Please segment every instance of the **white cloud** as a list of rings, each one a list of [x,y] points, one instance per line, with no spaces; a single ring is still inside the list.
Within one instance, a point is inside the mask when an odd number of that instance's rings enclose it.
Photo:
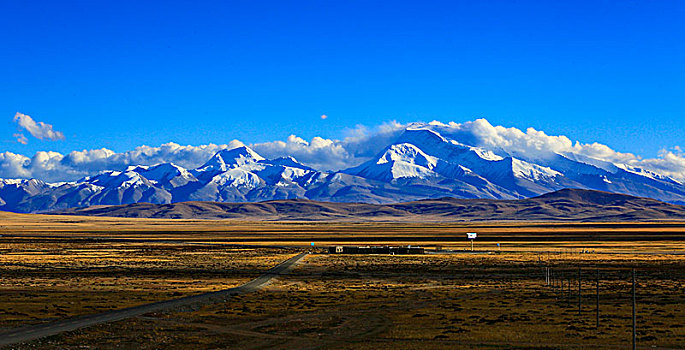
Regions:
[[[54,130],[52,125],[41,122],[34,121],[30,116],[17,112],[13,120],[17,124],[19,128],[25,130],[34,137],[41,140],[64,140],[65,136],[62,132]],[[23,134],[15,135],[18,142],[26,144],[27,142],[26,138]]]
[[[0,158],[0,178],[36,178],[46,181],[71,181],[106,170],[123,170],[129,165],[151,165],[169,162],[191,169],[200,166],[221,149],[230,149],[244,145],[240,141],[234,140],[224,145],[216,145],[182,146],[175,143],[169,143],[154,147],[144,145],[126,152],[118,153],[105,148],[79,151],[73,151],[67,154],[62,154],[55,152],[38,152],[32,157],[6,152]],[[371,129],[360,125],[353,129],[346,131],[347,136],[342,140],[337,140],[315,137],[308,141],[294,135],[289,136],[285,141],[275,141],[248,145],[258,153],[267,158],[274,158],[284,156],[292,156],[302,163],[317,169],[326,170],[338,170],[357,165],[373,156],[400,134],[404,126],[394,121]]]
[[[320,169],[324,170],[344,168],[350,162],[352,157],[339,141],[332,140],[319,137],[314,137],[310,142],[294,135],[290,135],[285,141],[276,141],[249,145],[259,154],[267,158],[274,158],[284,156],[292,156],[300,162],[316,169]]]
[[[465,144],[482,147],[501,155],[510,155],[526,159],[542,159],[556,153],[578,155],[616,164],[625,164],[664,174],[680,181],[685,181],[685,156],[679,147],[661,151],[658,157],[645,159],[633,154],[618,152],[603,144],[575,142],[563,135],[554,136],[531,128],[524,130],[491,125],[485,118],[462,123],[450,123],[432,122],[423,126],[437,131],[447,137]],[[105,170],[120,170],[129,165],[150,165],[167,162],[171,162],[190,169],[200,166],[221,149],[229,149],[244,145],[239,141],[235,140],[223,145],[182,146],[175,143],[168,143],[157,147],[141,146],[126,152],[118,153],[106,148],[71,152],[65,155],[55,152],[38,152],[32,157],[6,152],[0,154],[0,178],[24,178],[33,177],[48,181],[58,181],[73,180]],[[339,170],[357,165],[371,158],[396,139],[409,124],[390,122],[374,128],[359,125],[345,132],[346,136],[341,140],[318,137],[307,140],[292,134],[285,140],[253,144],[249,145],[258,153],[267,158],[290,156],[307,165],[320,170]]]
[[[16,133],[12,136],[15,137],[17,142],[25,145],[28,144],[28,140],[24,134],[20,133]]]
[[[28,167],[30,164],[30,158],[22,155],[9,152],[0,153],[0,173],[2,178],[24,178],[33,177],[32,173]]]
[[[568,137],[562,135],[556,136],[548,135],[544,132],[529,127],[525,132],[516,128],[491,125],[485,118],[462,123],[451,122],[446,124],[435,121],[430,123],[430,127],[444,135],[466,144],[483,147],[501,155],[510,155],[525,159],[538,159],[547,157],[556,153],[563,154],[575,154],[615,164],[624,164],[649,170],[669,176],[680,181],[685,180],[685,158],[681,151],[680,147],[676,146],[671,150],[662,150],[657,158],[644,159],[637,155],[615,151],[608,146],[598,143],[585,144],[571,141]]]
[[[57,152],[36,152],[32,158],[10,152],[0,153],[0,178],[36,178],[46,181],[71,181],[106,170],[123,170],[129,165],[151,165],[169,162],[188,168],[194,168],[200,166],[221,149],[231,149],[243,144],[238,141],[233,141],[223,145],[214,144],[195,146],[183,146],[173,143],[164,144],[158,147],[140,146],[130,151],[118,153],[105,148],[91,150],[73,151],[65,155]]]
[[[391,121],[383,124],[375,128],[370,129],[362,125],[358,125],[353,129],[347,131],[347,136],[343,139],[342,143],[346,149],[357,158],[371,158],[392,142],[403,132],[407,125],[401,124],[395,121]]]
[[[685,155],[681,152],[679,147],[675,146],[674,151],[662,150],[661,151],[658,158],[648,159],[639,159],[630,161],[629,164],[641,167],[659,173],[666,175],[678,180],[683,181],[685,180]]]
[[[272,158],[284,156],[292,156],[304,164],[320,170],[339,170],[358,165],[378,153],[400,135],[405,126],[396,122],[389,122],[372,129],[359,125],[352,129],[346,131],[347,136],[341,140],[327,139],[315,136],[310,142],[291,134],[285,141],[275,141],[249,145],[258,153],[267,158]]]

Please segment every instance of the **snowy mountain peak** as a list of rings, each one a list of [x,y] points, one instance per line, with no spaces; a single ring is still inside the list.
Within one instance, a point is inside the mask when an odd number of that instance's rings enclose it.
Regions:
[[[426,154],[422,150],[410,143],[402,143],[400,144],[395,144],[390,146],[376,162],[376,164],[394,163],[399,162],[413,164],[430,169],[434,168],[437,163],[437,158]]]
[[[437,132],[428,128],[421,126],[416,125],[416,126],[406,128],[404,132],[400,136],[396,142],[397,143],[410,143],[416,145],[420,147],[427,145],[436,145],[445,144],[449,141]]]
[[[431,129],[431,125],[417,125],[412,128],[408,128],[401,134],[396,143],[409,143],[414,145],[422,150],[426,153],[451,163],[466,163],[467,166],[472,166],[474,162],[480,162],[481,160],[492,161],[502,160],[502,157],[489,150],[480,147],[470,146],[453,139],[448,139],[436,131]]]
[[[199,168],[191,170],[169,163],[128,167],[123,171],[109,170],[74,182],[50,184],[37,180],[0,180],[0,210],[31,212],[82,206],[124,204],[140,202],[163,203],[197,200],[209,201],[238,202],[301,198],[327,201],[384,203],[443,197],[513,199],[531,197],[565,188],[592,189],[653,198],[685,205],[685,186],[669,177],[636,167],[599,161],[582,155],[547,152],[513,152],[497,140],[477,140],[472,133],[459,131],[452,124],[432,123],[412,123],[374,156],[357,166],[332,173],[319,171],[303,164],[289,156],[272,159],[266,159],[247,146],[219,151]],[[477,127],[487,131],[490,126],[480,123]]]
[[[83,182],[98,186],[110,188],[125,188],[133,186],[152,186],[153,184],[138,173],[127,169],[127,171],[109,171],[103,172],[93,177],[85,178]]]
[[[265,160],[262,156],[258,154],[250,148],[246,146],[242,146],[237,148],[222,150],[218,152],[207,162],[202,166],[194,171],[198,174],[207,172],[212,174],[212,176],[220,172],[224,172],[230,169]]]
[[[378,180],[385,181],[404,178],[417,178],[422,179],[438,176],[433,170],[436,166],[438,162],[438,158],[428,155],[415,145],[408,143],[401,143],[391,145],[374,160],[373,159],[357,167],[349,169],[344,171],[345,173]]]
[[[262,156],[258,154],[250,148],[246,146],[242,146],[232,149],[228,149],[222,150],[216,153],[212,158],[219,160],[225,164],[230,165],[234,165],[241,166],[247,163],[255,162],[265,160]]]

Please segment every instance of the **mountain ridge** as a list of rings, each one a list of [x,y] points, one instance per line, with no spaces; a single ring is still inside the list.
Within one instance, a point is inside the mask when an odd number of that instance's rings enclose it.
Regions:
[[[321,171],[300,163],[294,157],[265,158],[246,145],[221,150],[196,169],[187,169],[171,163],[148,165],[132,165],[120,170],[109,170],[71,182],[50,184],[36,179],[0,179],[0,210],[18,212],[41,212],[97,205],[114,205],[144,202],[163,204],[192,201],[231,202],[257,202],[275,199],[307,199],[330,202],[357,202],[385,204],[444,197],[467,198],[514,199],[530,198],[565,188],[589,189],[651,198],[673,203],[685,203],[685,185],[669,177],[625,164],[611,163],[577,154],[548,153],[544,154],[523,154],[498,147],[492,148],[470,145],[468,137],[452,135],[433,124],[413,123],[374,156],[359,165],[338,171]]]
[[[183,219],[234,219],[254,221],[426,221],[444,222],[493,221],[572,221],[587,222],[644,221],[685,221],[685,206],[671,204],[647,198],[597,191],[574,189],[565,189],[531,198],[512,200],[480,199],[461,199],[450,197],[389,204],[323,202],[304,199],[274,200],[244,203],[196,202],[183,202],[167,204],[140,203],[125,205],[76,208],[52,212],[49,214],[146,218]]]

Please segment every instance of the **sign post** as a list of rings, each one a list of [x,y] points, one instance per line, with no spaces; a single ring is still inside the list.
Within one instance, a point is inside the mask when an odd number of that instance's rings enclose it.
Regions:
[[[471,242],[471,251],[473,251],[474,250],[473,245],[473,243],[477,236],[477,233],[473,232],[469,232],[471,233],[467,233],[467,240],[468,238]]]

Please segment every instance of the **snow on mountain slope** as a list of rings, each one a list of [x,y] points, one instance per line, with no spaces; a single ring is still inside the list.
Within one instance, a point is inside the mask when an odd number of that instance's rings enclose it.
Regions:
[[[338,202],[390,203],[441,197],[510,199],[531,197],[565,188],[591,189],[654,198],[675,203],[685,203],[685,185],[661,174],[622,164],[615,164],[576,154],[559,154],[552,152],[535,152],[530,154],[510,151],[504,142],[492,142],[496,147],[476,146],[472,135],[454,131],[450,126],[438,123],[413,123],[375,156],[357,166],[336,172],[320,171],[300,163],[292,157],[266,159],[247,146],[219,151],[198,169],[188,169],[169,163],[107,171],[74,182],[49,184],[35,179],[0,179],[0,210],[32,212],[105,204],[120,204],[141,202],[168,203],[191,200],[237,202],[300,198]]]
[[[356,175],[367,178],[386,181],[403,178],[418,178],[423,179],[438,176],[433,170],[436,166],[438,162],[438,158],[428,155],[414,145],[407,143],[402,143],[389,146],[376,160],[372,160],[357,167],[345,171],[346,174]]]
[[[597,160],[581,155],[561,155],[550,152],[527,155],[522,153],[523,158],[515,157],[501,147],[489,149],[467,145],[468,135],[454,134],[439,132],[446,129],[444,125],[415,123],[409,126],[398,138],[394,144],[415,149],[416,159],[399,158],[396,163],[400,165],[421,163],[421,158],[430,157],[437,160],[435,166],[419,168],[423,172],[453,183],[454,194],[456,189],[469,181],[480,180],[479,190],[470,187],[466,193],[462,192],[456,196],[466,197],[473,195],[487,198],[493,196],[492,192],[482,193],[482,188],[496,188],[497,195],[509,195],[517,198],[533,196],[568,187],[613,191],[637,196],[646,195],[675,202],[683,199],[683,186],[670,178],[646,172],[627,166],[617,165]],[[402,176],[392,176],[392,168],[382,161],[386,152],[392,150],[392,144],[380,154],[362,165],[342,172],[377,180],[395,181]],[[410,173],[406,178],[418,178],[422,176]],[[423,176],[427,182],[429,177]]]
[[[196,174],[199,181],[184,188],[193,191],[175,197],[190,200],[234,201],[238,202],[276,199],[303,198],[306,189],[302,186],[307,186],[319,172],[298,162],[293,157],[286,157],[269,160],[262,157],[252,150],[246,147],[242,147],[236,151],[222,151],[199,169],[191,171]],[[208,174],[216,174],[210,178]]]
[[[147,179],[157,184],[161,185],[166,189],[173,189],[198,180],[191,173],[191,172],[183,168],[172,163],[164,163],[153,166],[141,166],[129,167],[127,171],[135,172]]]
[[[544,180],[549,180],[562,175],[561,173],[548,167],[538,165],[529,163],[512,157],[512,171],[513,175],[517,177],[530,179],[534,181]]]
[[[213,177],[210,182],[218,185],[219,186],[241,187],[248,188],[254,188],[258,186],[262,181],[260,177],[251,171],[239,168],[233,168],[219,174]]]
[[[298,167],[294,167],[277,165],[269,165],[264,166],[262,170],[256,172],[257,175],[265,181],[268,185],[284,186],[291,183],[298,184],[298,185],[310,175],[317,172],[311,170],[303,169]]]
[[[129,169],[125,171],[107,171],[92,177],[87,177],[78,182],[82,182],[91,184],[105,188],[110,188],[119,187],[124,188],[142,186],[152,187],[153,183],[146,179],[140,174]]]
[[[49,191],[51,187],[42,181],[34,179],[2,179],[0,182],[0,197],[4,203],[0,208],[1,209],[6,208],[9,210],[20,203],[26,201],[27,198],[34,198],[45,192]],[[19,211],[26,211],[24,210],[16,210]]]
[[[146,202],[162,204],[171,202],[172,198],[171,194],[163,188],[157,187],[157,183],[146,178],[139,173],[134,171],[131,166],[125,172],[113,171],[105,172],[92,177],[88,177],[80,182],[98,186],[101,190],[91,195],[87,200],[89,205],[100,204],[110,204],[120,203],[125,204],[141,202]]]
[[[681,184],[681,183],[667,176],[651,171],[645,169],[624,164],[618,164],[617,167],[627,172],[646,177],[655,180],[664,181],[675,184]]]
[[[290,184],[304,185],[310,180],[312,176],[319,172],[298,162],[292,157],[283,157],[270,160],[262,160],[258,163],[264,167],[260,170],[254,172],[263,179],[268,185],[287,186]]]
[[[222,186],[226,186],[255,188],[263,184],[268,185],[277,185],[282,186],[287,183],[297,183],[316,171],[299,163],[291,157],[287,158],[279,158],[272,160],[266,160],[250,149],[249,153],[252,157],[247,160],[243,157],[235,159],[232,163],[224,162],[223,166],[226,170],[214,176],[210,181]]]
[[[417,178],[421,179],[438,178],[443,180],[467,182],[477,180],[484,187],[497,188],[500,193],[512,193],[513,198],[544,193],[563,188],[563,182],[556,179],[563,177],[561,173],[553,169],[510,157],[505,158],[482,148],[468,146],[454,140],[448,140],[435,131],[421,126],[411,126],[399,137],[396,143],[389,146],[377,156],[360,166],[342,171],[349,174],[376,180],[391,181],[403,178]],[[471,190],[471,193],[483,196],[483,192]]]
[[[199,179],[209,179],[220,173],[224,172],[230,169],[250,165],[265,159],[248,147],[244,146],[228,150],[222,150],[216,153],[212,158],[199,168],[190,172]]]
[[[570,153],[568,154],[558,155],[556,156],[562,157],[568,161],[572,161],[580,168],[579,164],[583,164],[591,166],[594,168],[598,168],[605,171],[610,173],[614,173],[618,171],[619,167],[612,163],[592,158],[582,155]]]

